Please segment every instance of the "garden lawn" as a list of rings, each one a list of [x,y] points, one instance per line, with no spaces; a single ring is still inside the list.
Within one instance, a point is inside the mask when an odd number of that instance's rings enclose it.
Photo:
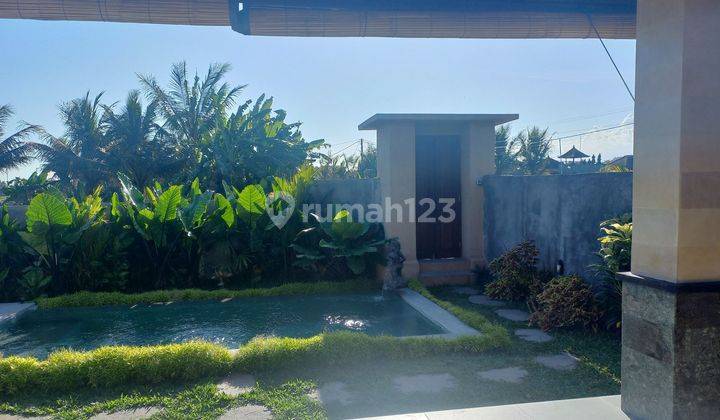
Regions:
[[[555,339],[546,343],[526,342],[514,336],[513,331],[526,325],[501,319],[494,314],[494,309],[468,303],[467,296],[455,294],[451,288],[434,288],[430,291],[438,298],[462,308],[480,313],[493,322],[505,326],[510,333],[511,345],[474,354],[452,352],[419,356],[390,357],[386,354],[360,360],[324,365],[298,363],[285,365],[280,369],[265,369],[253,373],[259,384],[251,393],[232,398],[219,393],[212,382],[200,382],[173,388],[136,387],[131,389],[86,391],[44,397],[40,399],[5,399],[0,411],[19,414],[48,414],[60,418],[83,418],[102,411],[123,409],[150,405],[160,408],[157,418],[213,418],[237,405],[248,404],[263,405],[271,409],[276,418],[342,418],[436,410],[619,394],[620,336],[604,332],[551,332]],[[536,356],[556,355],[566,350],[579,357],[580,361],[574,370],[556,370],[541,365],[533,360]],[[511,367],[523,369],[527,375],[517,383],[491,381],[480,377],[480,372]]]

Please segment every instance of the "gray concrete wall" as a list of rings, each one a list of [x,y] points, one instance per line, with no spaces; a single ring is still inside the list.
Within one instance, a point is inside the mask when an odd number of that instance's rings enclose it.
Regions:
[[[318,180],[309,187],[307,203],[319,204],[323,206],[322,215],[326,215],[325,208],[326,204],[350,204],[348,205],[359,204],[366,210],[369,204],[380,204],[380,185],[378,177],[368,179],[352,179]]]
[[[486,196],[485,207],[485,241],[486,257],[490,261],[523,240],[534,240],[540,251],[540,268],[553,269],[558,258],[565,262],[565,272],[580,274],[589,281],[593,281],[592,271],[588,269],[589,265],[598,262],[597,253],[600,221],[632,211],[632,173],[594,173],[590,174],[541,176],[489,176],[482,178]]]

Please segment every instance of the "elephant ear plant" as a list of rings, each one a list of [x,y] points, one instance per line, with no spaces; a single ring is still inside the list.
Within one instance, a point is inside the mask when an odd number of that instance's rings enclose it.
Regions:
[[[357,276],[368,273],[370,269],[379,263],[384,263],[382,248],[386,242],[381,225],[377,224],[354,222],[349,211],[341,209],[330,222],[324,222],[318,215],[312,215],[317,225],[304,230],[299,234],[293,247],[297,253],[298,260],[297,264],[304,267],[313,266],[319,269],[323,269],[332,275],[342,275],[348,271]],[[319,242],[306,238],[309,236],[315,239],[319,238]]]
[[[81,202],[74,198],[67,200],[58,193],[45,192],[37,195],[31,200],[26,213],[27,232],[20,232],[21,236],[37,259],[36,265],[28,268],[20,283],[28,283],[26,289],[32,289],[33,293],[39,293],[50,281],[40,281],[47,278],[52,279],[54,292],[64,293],[70,289],[69,267],[78,243],[86,231],[101,221],[103,214],[103,208],[100,196],[103,189],[98,188]]]

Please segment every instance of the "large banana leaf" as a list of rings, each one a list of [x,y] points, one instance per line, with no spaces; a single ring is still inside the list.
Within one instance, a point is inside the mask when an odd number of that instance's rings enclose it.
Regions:
[[[177,210],[182,198],[182,190],[181,186],[175,185],[170,187],[158,197],[156,206],[154,212],[154,220],[159,223],[175,220],[177,216]]]

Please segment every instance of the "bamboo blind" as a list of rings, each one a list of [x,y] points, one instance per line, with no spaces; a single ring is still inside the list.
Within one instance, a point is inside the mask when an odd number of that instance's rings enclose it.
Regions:
[[[632,5],[621,9],[599,6],[592,9],[592,20],[604,38],[635,38],[634,0],[518,0],[515,4],[535,6],[527,10],[514,10],[503,6],[510,4],[489,0],[476,0],[475,4],[488,5],[483,10],[466,12],[450,8],[446,11],[428,10],[377,10],[378,1],[370,0],[366,3],[361,0],[338,2],[315,0],[247,0],[242,2],[247,25],[241,32],[254,35],[340,37],[348,36],[444,38],[582,38],[595,36],[586,13],[572,8],[558,11],[556,5]],[[168,24],[229,26],[228,0],[0,0],[0,18],[128,22]],[[353,7],[332,7],[336,4]]]

